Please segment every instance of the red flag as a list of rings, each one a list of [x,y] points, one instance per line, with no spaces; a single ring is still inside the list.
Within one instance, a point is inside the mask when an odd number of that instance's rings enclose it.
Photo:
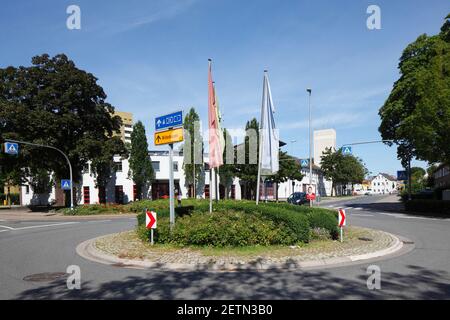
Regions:
[[[211,66],[211,61],[209,61],[208,86],[208,116],[209,138],[209,168],[215,168],[220,167],[223,163],[223,158],[219,135],[221,133],[219,129],[219,120],[217,116],[217,109],[215,93],[212,77]]]

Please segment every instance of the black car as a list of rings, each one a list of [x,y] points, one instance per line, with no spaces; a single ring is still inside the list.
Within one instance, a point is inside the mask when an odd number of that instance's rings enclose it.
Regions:
[[[308,203],[309,205],[309,201],[306,197],[307,194],[303,192],[295,192],[289,196],[287,200],[287,202],[292,204],[301,205]]]

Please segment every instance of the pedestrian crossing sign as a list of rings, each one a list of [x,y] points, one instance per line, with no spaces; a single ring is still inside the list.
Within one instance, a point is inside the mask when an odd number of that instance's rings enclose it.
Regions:
[[[351,155],[352,153],[352,148],[348,146],[342,148],[342,153],[345,155]]]
[[[61,189],[64,190],[70,190],[71,188],[71,181],[66,179],[62,180],[61,181]]]
[[[5,148],[5,153],[7,154],[14,155],[18,155],[19,151],[19,147],[17,143],[14,143],[6,142],[4,146]]]
[[[301,166],[304,167],[308,167],[309,165],[309,160],[307,159],[302,159],[301,162]]]

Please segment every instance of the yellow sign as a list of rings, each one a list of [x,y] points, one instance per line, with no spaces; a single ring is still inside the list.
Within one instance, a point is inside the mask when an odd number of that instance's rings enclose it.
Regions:
[[[155,132],[154,137],[154,143],[156,146],[159,145],[172,144],[170,143],[182,142],[184,139],[183,132],[183,128],[175,128],[177,129],[173,129],[165,131],[159,132]]]

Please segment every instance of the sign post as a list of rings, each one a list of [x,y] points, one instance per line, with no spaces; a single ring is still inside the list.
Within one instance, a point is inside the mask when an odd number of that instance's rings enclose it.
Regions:
[[[57,151],[63,155],[66,160],[68,164],[70,176],[70,187],[71,185],[70,192],[70,206],[72,211],[74,208],[72,181],[73,181],[72,167],[70,161],[68,157],[64,152],[57,148],[52,146],[33,143],[28,142],[9,139],[7,139],[7,143],[11,145],[16,145],[16,153],[14,154],[18,154],[19,150],[18,144],[23,144],[32,146],[39,147],[49,148]],[[9,148],[11,152],[13,151],[10,146],[10,148]],[[6,143],[5,146],[6,148]]]
[[[148,211],[148,209],[145,209],[146,219],[146,228],[149,229],[150,229],[150,239],[151,245],[154,245],[154,229],[158,228],[157,227],[157,214],[156,212]]]
[[[170,114],[155,118],[155,125],[154,144],[158,146],[161,145],[169,145],[169,194],[170,216],[170,230],[172,231],[175,224],[174,197],[174,183],[173,160],[173,143],[184,141],[183,128],[183,111],[179,111]]]
[[[338,225],[340,229],[340,241],[343,242],[343,227],[346,226],[346,214],[344,209],[339,209],[338,214]]]
[[[175,222],[174,201],[174,183],[173,162],[173,143],[168,146],[170,147],[169,154],[169,163],[170,169],[169,174],[170,172],[169,179],[169,191],[170,217],[170,229],[172,232]]]

